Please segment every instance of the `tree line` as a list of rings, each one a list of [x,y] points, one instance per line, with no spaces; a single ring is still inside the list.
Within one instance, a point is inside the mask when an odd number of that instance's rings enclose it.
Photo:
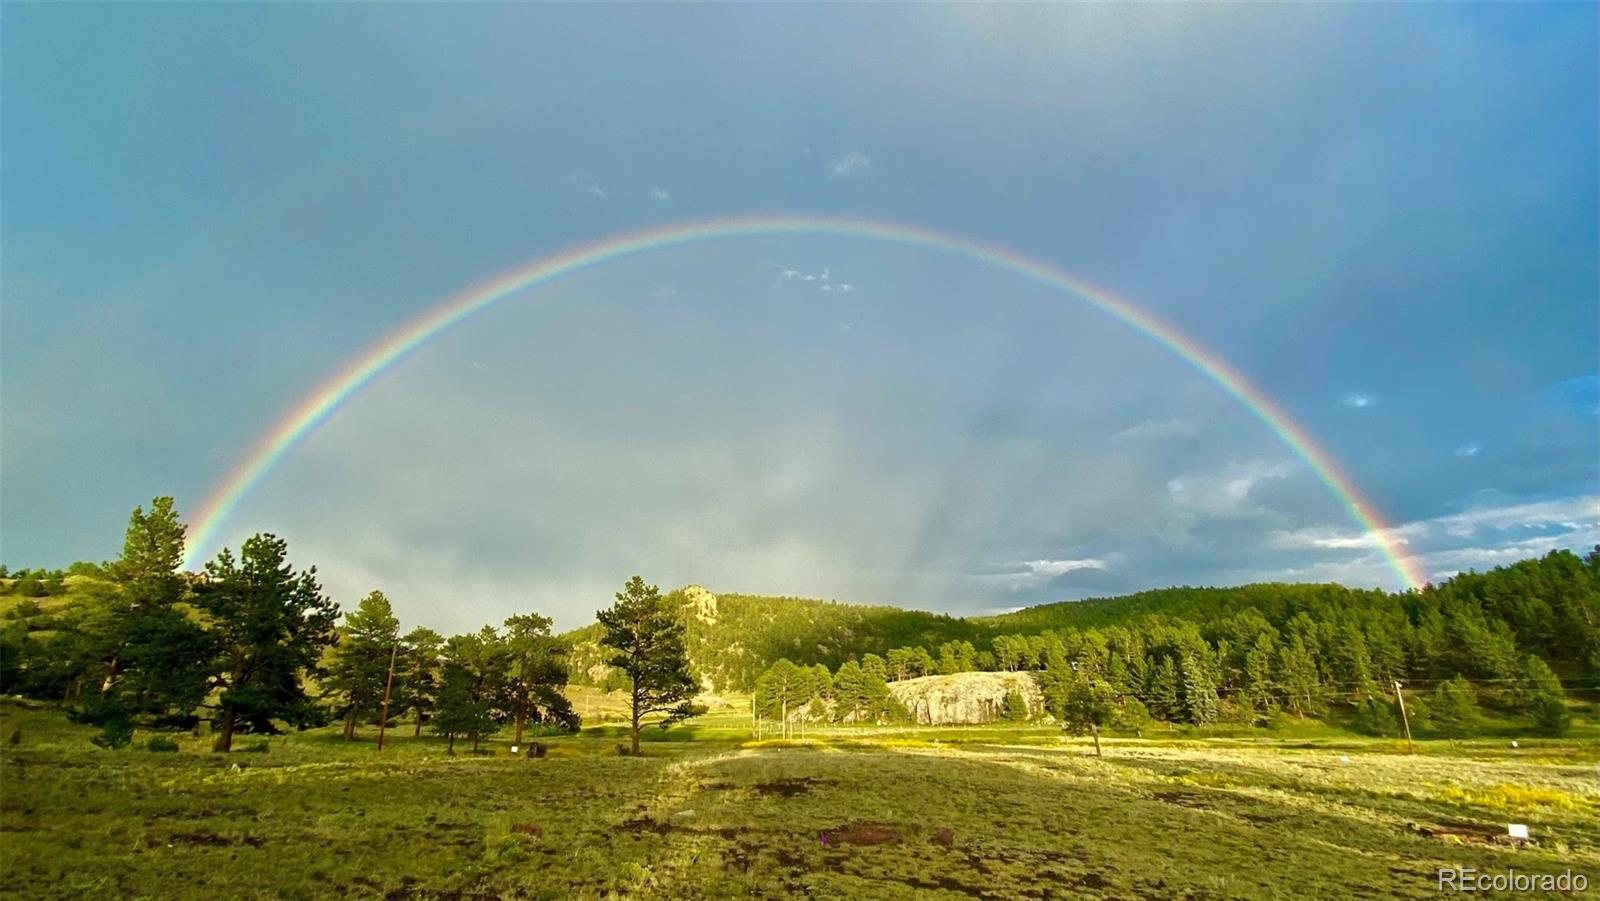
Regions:
[[[482,738],[510,725],[519,745],[529,725],[574,732],[581,723],[566,696],[569,645],[551,632],[551,618],[531,612],[449,639],[423,626],[403,632],[390,602],[381,591],[372,591],[346,616],[322,590],[315,566],[300,570],[289,562],[286,541],[271,534],[254,534],[235,551],[225,548],[198,575],[182,572],[185,530],[170,496],[132,511],[121,558],[105,565],[81,564],[64,573],[21,570],[5,587],[28,598],[12,608],[0,633],[0,692],[65,702],[73,719],[102,727],[97,742],[112,748],[128,744],[136,727],[159,730],[194,729],[209,720],[216,751],[231,751],[236,734],[268,734],[342,721],[344,737],[355,740],[359,727],[411,717],[415,735],[426,725],[453,746],[457,737],[469,738],[476,751]],[[611,609],[599,613],[610,664],[623,674],[632,698],[633,753],[643,717],[658,712],[670,723],[699,712],[690,702],[699,684],[690,672],[681,629],[657,589],[634,577]],[[77,594],[56,613],[46,612],[34,598]],[[87,576],[80,592],[67,584],[67,575]]]
[[[1107,606],[1120,605],[1124,615],[1090,626],[993,635],[984,648],[967,638],[866,654],[842,664],[831,678],[836,684],[847,666],[870,672],[885,682],[973,671],[1023,671],[1035,673],[1052,717],[1088,732],[1113,723],[1135,730],[1151,720],[1198,725],[1215,723],[1264,724],[1280,716],[1347,716],[1357,728],[1374,734],[1398,734],[1395,682],[1422,692],[1408,699],[1415,718],[1441,735],[1469,734],[1478,727],[1482,706],[1530,718],[1538,730],[1555,735],[1567,730],[1571,718],[1561,672],[1574,687],[1593,690],[1600,682],[1600,552],[1599,548],[1585,559],[1564,550],[1483,573],[1467,573],[1421,591],[1399,594],[1315,585],[1257,585],[1234,589],[1171,589],[1085,608],[1087,617],[1102,617]],[[785,657],[756,679],[758,714],[785,721],[825,709],[827,666],[791,662]]]

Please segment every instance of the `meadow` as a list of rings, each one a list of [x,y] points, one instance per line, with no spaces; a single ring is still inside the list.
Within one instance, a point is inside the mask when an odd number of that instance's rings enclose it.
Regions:
[[[1588,720],[1565,739],[1424,741],[1409,755],[1402,741],[1364,739],[1310,726],[1303,735],[1165,733],[1105,739],[1105,757],[1049,726],[822,727],[802,741],[750,741],[747,706],[730,697],[722,710],[672,729],[648,731],[645,757],[617,756],[622,728],[602,723],[573,736],[544,736],[545,757],[513,755],[505,735],[486,740],[481,753],[445,754],[443,739],[401,727],[375,752],[371,728],[349,743],[335,727],[266,738],[245,735],[232,754],[209,754],[209,738],[180,735],[176,752],[151,751],[144,732],[129,750],[103,751],[53,706],[0,702],[0,752],[0,893],[8,897],[240,898],[969,897],[1018,898],[1147,898],[1424,897],[1437,895],[1438,868],[1580,874],[1600,886],[1600,745]],[[606,695],[574,698],[593,723],[608,714]],[[1508,822],[1529,824],[1532,841],[1518,845],[1503,838]]]

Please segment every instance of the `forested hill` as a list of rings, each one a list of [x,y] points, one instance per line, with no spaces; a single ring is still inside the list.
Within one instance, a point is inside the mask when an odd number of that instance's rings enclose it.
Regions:
[[[771,663],[782,658],[834,668],[844,661],[872,653],[885,656],[895,648],[913,646],[936,648],[945,643],[960,641],[976,642],[987,640],[988,630],[960,617],[887,606],[854,605],[825,600],[712,593],[696,585],[670,592],[668,597],[681,605],[691,661],[702,679],[718,690],[748,690]],[[574,679],[603,682],[605,675],[597,625],[566,634],[574,645],[570,668]]]
[[[1061,629],[1092,629],[1108,627],[1149,616],[1165,616],[1200,622],[1228,617],[1244,610],[1254,610],[1276,624],[1285,622],[1300,610],[1313,610],[1332,605],[1389,603],[1394,597],[1384,591],[1353,589],[1335,583],[1254,583],[1235,587],[1173,587],[1143,591],[1131,595],[1049,603],[992,616],[973,618],[973,622],[997,634],[1032,634]]]
[[[1518,677],[1526,654],[1544,658],[1570,686],[1600,683],[1600,552],[1585,558],[1563,550],[1484,573],[1466,573],[1423,591],[1397,594],[1326,584],[1256,584],[1230,588],[1167,588],[1121,597],[1049,604],[996,616],[964,618],[884,606],[862,606],[802,598],[717,595],[695,586],[670,593],[682,605],[692,662],[709,684],[720,690],[751,688],[757,676],[778,659],[835,669],[844,661],[873,655],[886,658],[891,677],[972,670],[1035,668],[1052,649],[1111,643],[1127,647],[1130,656],[1144,656],[1148,647],[1204,645],[1219,663],[1252,647],[1306,647],[1327,679],[1468,674],[1486,680]],[[601,682],[606,675],[593,626],[574,632],[573,677]]]

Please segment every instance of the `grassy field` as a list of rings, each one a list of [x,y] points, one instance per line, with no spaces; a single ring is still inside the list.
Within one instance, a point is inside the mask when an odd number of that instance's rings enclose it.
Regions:
[[[442,740],[400,729],[383,754],[328,730],[240,742],[266,751],[206,754],[204,739],[183,736],[181,752],[103,751],[53,709],[0,703],[0,737],[21,730],[20,743],[0,747],[0,893],[7,897],[287,898],[862,897],[1374,898],[1435,896],[1439,867],[1534,873],[1580,872],[1600,886],[1600,753],[1590,723],[1576,739],[1528,742],[1425,743],[1410,757],[1401,744],[1335,737],[1108,740],[1104,759],[1049,729],[1015,726],[821,730],[802,742],[749,742],[745,715],[732,700],[724,711],[651,738],[644,759],[615,756],[622,730],[610,724],[549,741],[546,758],[512,757],[504,736],[486,744],[486,754],[445,756]],[[1529,824],[1534,841],[1521,848],[1493,840],[1512,821]]]

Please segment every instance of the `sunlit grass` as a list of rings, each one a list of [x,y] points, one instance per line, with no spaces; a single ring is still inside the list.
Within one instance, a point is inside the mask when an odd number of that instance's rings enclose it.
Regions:
[[[1600,881],[1600,797],[1595,740],[1587,734],[1514,750],[1505,742],[1425,742],[1410,756],[1396,742],[1340,736],[1282,741],[1258,736],[1205,739],[1174,731],[1153,739],[1108,737],[1103,758],[1092,757],[1087,742],[1038,726],[815,729],[802,739],[752,742],[748,721],[731,712],[663,731],[651,728],[644,759],[616,756],[623,732],[611,723],[574,736],[547,736],[544,760],[511,755],[504,733],[485,743],[483,755],[446,755],[442,738],[393,729],[382,754],[374,750],[375,729],[348,743],[333,729],[266,738],[266,753],[211,754],[205,737],[180,736],[177,753],[99,750],[56,710],[0,704],[0,734],[23,733],[0,767],[0,892],[9,897],[63,897],[91,893],[128,897],[727,897],[811,895],[825,897],[1041,896],[1188,897],[1432,896],[1439,865],[1536,872],[1580,871]],[[1529,824],[1536,842],[1523,848],[1485,842],[1512,821]],[[1430,825],[1473,830],[1480,842],[1422,834]]]

